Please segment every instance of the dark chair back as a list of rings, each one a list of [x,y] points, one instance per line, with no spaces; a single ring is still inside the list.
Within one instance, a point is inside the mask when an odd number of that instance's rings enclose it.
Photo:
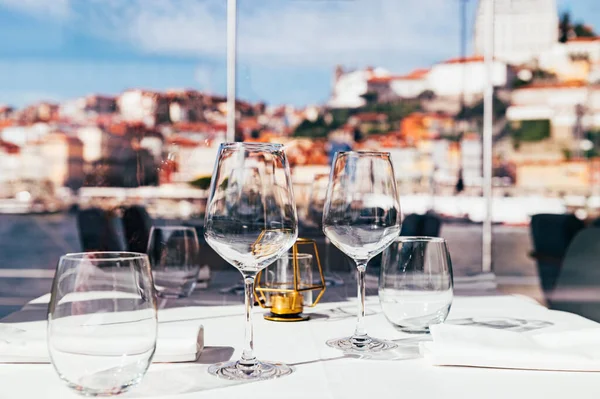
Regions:
[[[403,236],[422,236],[423,228],[424,222],[423,224],[423,219],[422,215],[414,214],[409,214],[403,219],[402,223],[400,235]]]
[[[78,231],[81,245],[84,252],[102,251],[124,251],[124,246],[120,239],[120,234],[118,233],[115,221],[115,217],[108,212],[98,208],[90,208],[88,209],[80,210],[77,215],[77,219]]]
[[[422,235],[429,237],[439,237],[442,223],[441,219],[437,214],[428,213],[422,216],[423,220],[423,228]]]
[[[126,242],[128,251],[142,253],[146,252],[148,244],[150,232],[153,223],[151,218],[145,208],[145,207],[138,205],[134,205],[124,209],[122,219]]]
[[[592,227],[580,231],[572,241],[567,251],[553,291],[549,297],[548,304],[551,309],[572,312],[596,321],[600,321],[600,228]]]
[[[400,236],[418,236],[439,237],[442,223],[441,218],[437,215],[432,213],[428,213],[424,215],[410,214],[405,217],[403,221]]]
[[[531,233],[534,250],[532,256],[536,261],[542,289],[547,299],[555,285],[561,266],[565,254],[569,245],[577,233],[584,228],[584,223],[573,215],[567,214],[538,214],[531,217]]]

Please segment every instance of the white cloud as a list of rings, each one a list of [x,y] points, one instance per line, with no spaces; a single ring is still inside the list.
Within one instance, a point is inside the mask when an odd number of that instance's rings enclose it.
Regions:
[[[0,6],[22,11],[27,12],[42,17],[57,17],[63,19],[68,17],[70,13],[70,0],[0,0]]]
[[[254,64],[283,65],[330,66],[336,63],[350,64],[383,63],[393,67],[423,59],[440,59],[457,55],[459,45],[458,2],[446,0],[259,0],[238,0],[239,7],[238,28],[238,52],[240,62]],[[71,15],[72,27],[116,41],[126,41],[147,53],[181,56],[206,56],[224,60],[226,49],[226,2],[221,0],[88,0],[75,4],[65,0],[0,0],[2,4],[32,12],[53,12],[55,16]]]
[[[459,11],[455,2],[444,0],[424,0],[417,2],[411,0],[331,1],[283,1],[264,0],[259,4],[254,0],[241,0],[238,21],[238,54],[241,62],[278,64],[327,65],[334,63],[365,63],[372,59],[394,59],[396,64],[405,57],[438,54],[440,59],[455,54],[458,47],[458,19],[451,17]],[[120,23],[122,36],[148,52],[165,54],[224,56],[226,43],[226,12],[223,1],[189,1],[169,2],[151,1],[132,5],[138,10],[127,14],[133,19]]]

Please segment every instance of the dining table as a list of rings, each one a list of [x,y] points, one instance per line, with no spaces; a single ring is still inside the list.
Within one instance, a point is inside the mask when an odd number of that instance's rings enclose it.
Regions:
[[[259,359],[285,362],[293,368],[293,374],[278,379],[250,382],[231,381],[215,377],[207,372],[209,364],[239,358],[243,344],[244,328],[243,296],[236,289],[236,274],[221,272],[213,274],[208,289],[197,289],[190,297],[181,299],[161,299],[157,301],[159,325],[204,325],[204,350],[194,363],[153,363],[139,386],[120,396],[124,398],[179,398],[183,399],[222,398],[356,398],[373,399],[396,398],[545,398],[596,398],[600,396],[600,374],[593,372],[575,372],[444,366],[435,365],[422,353],[420,343],[429,340],[427,336],[404,333],[396,328],[386,319],[379,304],[376,279],[372,277],[367,281],[366,326],[372,336],[391,340],[398,344],[397,349],[366,356],[343,353],[326,345],[327,339],[350,335],[354,328],[357,305],[355,296],[356,288],[352,275],[340,276],[338,283],[328,287],[322,301],[312,308],[304,308],[310,319],[300,322],[274,322],[263,319],[266,309],[254,307],[254,337],[255,353]],[[505,320],[543,319],[550,311],[534,300],[521,295],[504,295],[485,285],[469,284],[468,280],[462,287],[458,283],[447,323],[458,323],[479,318]],[[6,364],[0,364],[0,398],[65,399],[82,397],[66,387],[50,364]],[[0,320],[0,327],[16,323],[31,323],[44,328],[48,295],[33,300],[18,311]]]

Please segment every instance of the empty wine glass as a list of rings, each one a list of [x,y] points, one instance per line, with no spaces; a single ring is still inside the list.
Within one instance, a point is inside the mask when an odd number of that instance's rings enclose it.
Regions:
[[[255,278],[258,272],[276,260],[290,249],[297,239],[298,229],[297,215],[288,163],[283,146],[279,144],[245,143],[225,143],[220,146],[217,160],[212,178],[205,223],[205,237],[207,242],[217,253],[240,271],[244,277],[246,319],[245,346],[240,360],[213,365],[209,369],[210,373],[224,378],[236,380],[253,380],[275,378],[291,373],[291,368],[281,363],[258,361],[253,352],[252,308]]]
[[[200,269],[199,246],[196,230],[192,227],[178,226],[153,226],[150,232],[147,253],[151,262],[152,272],[157,293],[161,297],[171,298],[186,297],[190,295],[196,286],[197,278]]]
[[[400,330],[411,333],[427,333],[431,325],[441,323],[447,318],[453,298],[453,285],[451,260],[445,240],[441,238],[429,237],[400,237],[383,252],[381,273],[379,285],[379,296],[382,309],[387,319]]]
[[[337,152],[334,158],[329,183],[323,218],[323,231],[335,246],[355,261],[357,265],[358,311],[357,325],[354,333],[351,337],[329,340],[328,345],[345,351],[361,353],[383,351],[397,346],[393,343],[368,336],[364,325],[365,305],[365,274],[368,261],[392,243],[399,236],[401,215],[395,177],[389,153],[381,152]]]
[[[91,252],[65,255],[60,259],[54,278],[48,312],[48,348],[52,363],[59,376],[72,389],[87,396],[103,396],[119,394],[140,382],[150,364],[156,347],[157,321],[156,298],[148,259],[145,254],[125,252]]]

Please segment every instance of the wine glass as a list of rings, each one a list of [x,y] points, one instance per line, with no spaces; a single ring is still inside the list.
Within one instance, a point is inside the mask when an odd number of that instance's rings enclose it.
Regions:
[[[290,249],[297,239],[298,225],[296,209],[287,157],[281,144],[246,143],[225,143],[220,146],[217,160],[212,178],[205,223],[205,237],[208,244],[222,257],[242,273],[245,285],[245,309],[246,317],[245,346],[240,360],[213,365],[209,369],[210,373],[220,377],[235,380],[259,380],[279,377],[291,373],[292,369],[283,363],[258,361],[253,352],[252,308],[255,278],[258,272],[276,260]]]
[[[89,252],[63,255],[59,261],[53,283],[48,312],[48,348],[52,364],[62,380],[72,389],[87,396],[106,396],[119,394],[138,384],[147,371],[155,351],[158,325],[155,292],[148,259],[145,254],[126,252]]]
[[[444,239],[433,237],[400,237],[383,252],[381,272],[379,283],[379,297],[383,312],[390,323],[402,331],[410,333],[428,333],[431,325],[442,323],[447,318],[453,299],[453,284],[451,259]]]
[[[196,230],[192,227],[178,226],[152,226],[147,251],[151,264],[154,281],[158,296],[166,298],[179,298],[189,296],[195,288],[200,267],[199,246]]]
[[[400,230],[401,211],[397,191],[395,176],[389,153],[383,152],[339,152],[334,156],[323,216],[323,231],[333,244],[357,263],[358,313],[356,329],[353,336],[326,341],[329,346],[353,353],[377,352],[397,347],[394,343],[370,337],[367,333],[364,325],[365,305],[365,274],[368,261],[387,247],[398,237]]]

